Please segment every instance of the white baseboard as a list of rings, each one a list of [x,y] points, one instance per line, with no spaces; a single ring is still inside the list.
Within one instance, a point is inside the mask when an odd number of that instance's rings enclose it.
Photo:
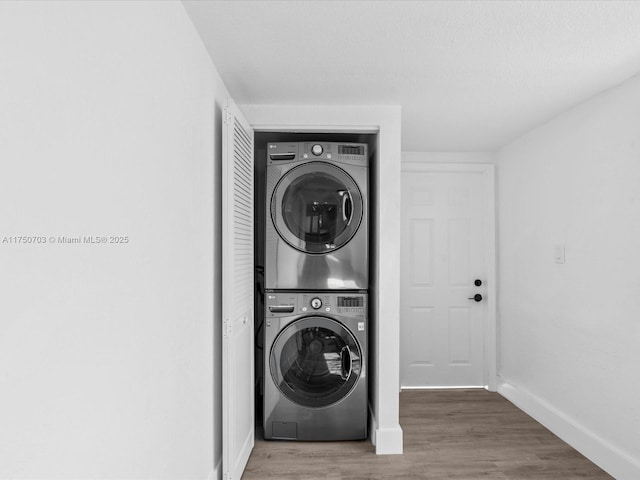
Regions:
[[[392,428],[377,428],[375,433],[376,443],[376,455],[399,454],[403,454],[403,433],[402,428],[399,426]]]
[[[370,438],[371,442],[376,448],[376,455],[397,454],[403,454],[403,431],[399,424],[394,428],[379,428],[379,427],[370,404],[369,407],[369,414]]]
[[[476,389],[474,390],[483,389],[489,389],[485,386],[481,385],[473,385],[471,386],[402,386],[400,391],[409,390],[461,390]]]
[[[636,480],[640,478],[640,459],[636,459],[632,456],[607,442],[595,434],[583,425],[576,422],[565,414],[548,403],[509,383],[500,383],[496,391],[543,425],[560,438],[588,458],[597,465],[618,480]]]

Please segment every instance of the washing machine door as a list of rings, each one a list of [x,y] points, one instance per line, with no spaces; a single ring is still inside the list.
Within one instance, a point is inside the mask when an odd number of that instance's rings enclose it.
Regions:
[[[364,208],[361,192],[353,178],[339,167],[325,162],[309,162],[288,171],[275,187],[271,200],[271,217],[280,236],[291,246],[305,253],[318,254],[330,252],[347,244],[357,231],[361,222]]]
[[[354,336],[339,322],[326,317],[313,316],[303,318],[293,322],[283,329],[274,342],[270,354],[270,371],[275,384],[284,396],[299,405],[310,407],[324,407],[335,403],[347,396],[354,387],[360,377],[363,360],[361,350]]]

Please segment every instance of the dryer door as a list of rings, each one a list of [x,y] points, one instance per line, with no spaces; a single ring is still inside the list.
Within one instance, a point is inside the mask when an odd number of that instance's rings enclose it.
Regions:
[[[288,171],[275,187],[271,200],[271,216],[278,233],[288,244],[302,252],[320,254],[333,251],[348,243],[356,232],[361,222],[364,208],[361,192],[352,177],[339,167],[325,162],[309,162]]]
[[[347,396],[356,384],[361,375],[363,360],[361,350],[355,338],[341,323],[326,317],[305,317],[293,322],[283,329],[274,342],[270,355],[270,371],[276,385],[287,398],[297,404],[309,407],[324,407],[335,403]]]

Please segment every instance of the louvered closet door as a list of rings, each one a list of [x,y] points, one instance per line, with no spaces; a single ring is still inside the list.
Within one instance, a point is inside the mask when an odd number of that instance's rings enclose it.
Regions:
[[[254,267],[253,250],[253,131],[232,101],[228,100],[223,119],[222,211],[223,227],[222,258],[223,266],[222,291],[223,323],[223,406],[223,470],[225,480],[240,480],[254,444],[254,328],[253,271]]]

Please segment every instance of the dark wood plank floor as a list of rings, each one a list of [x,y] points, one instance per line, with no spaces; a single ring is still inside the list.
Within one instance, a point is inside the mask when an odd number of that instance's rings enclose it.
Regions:
[[[345,442],[310,442],[264,441],[258,432],[254,449],[242,479],[319,480],[407,479],[612,479],[609,475],[498,394],[480,390],[412,390],[402,392],[400,398],[400,420],[404,433],[404,455],[377,455],[369,441]]]

